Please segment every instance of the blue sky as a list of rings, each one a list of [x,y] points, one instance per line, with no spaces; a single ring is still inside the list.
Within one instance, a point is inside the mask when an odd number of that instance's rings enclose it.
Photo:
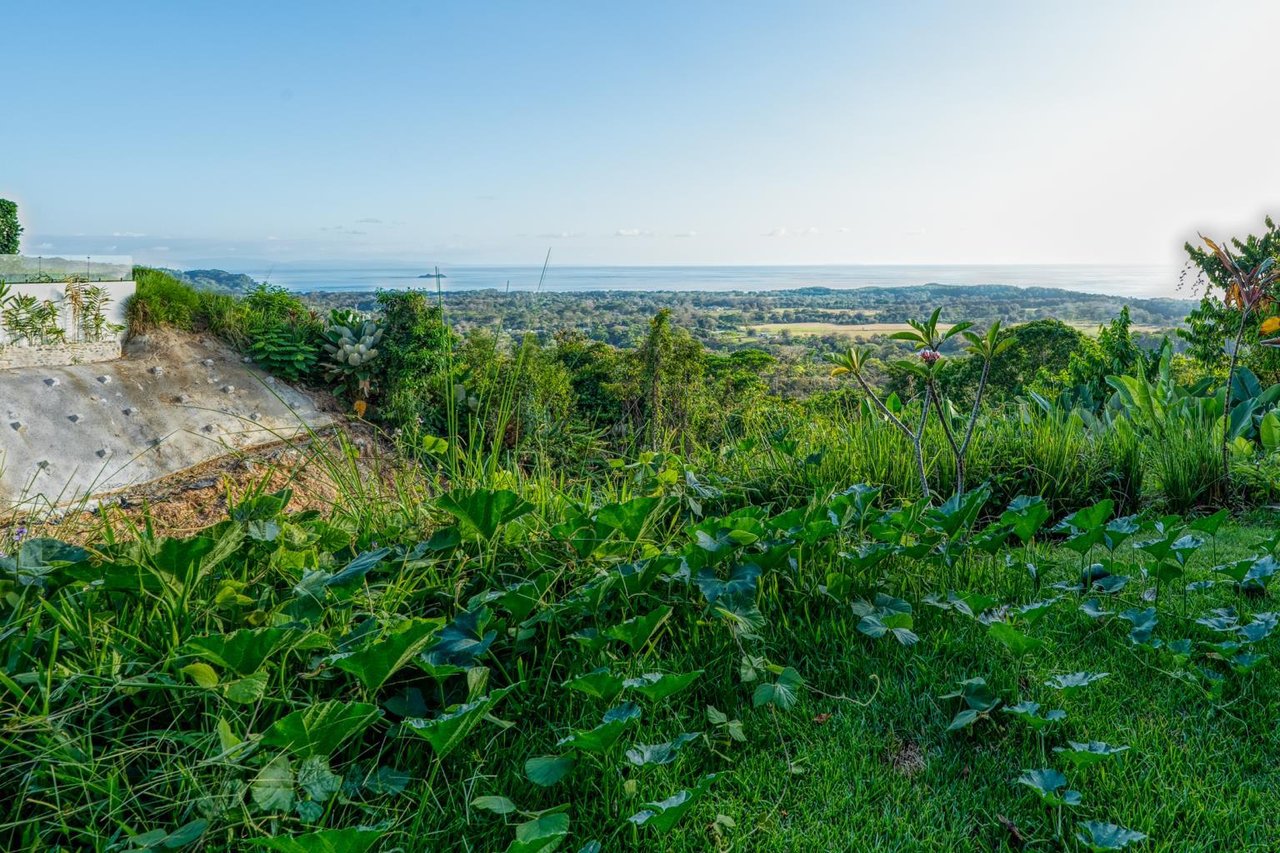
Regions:
[[[1198,228],[1225,234],[1257,225],[1263,212],[1280,210],[1280,160],[1273,153],[1280,124],[1269,102],[1280,60],[1269,41],[1280,26],[1280,3],[1233,0],[1209,5],[1178,0],[844,3],[274,3],[18,2],[6,11],[5,54],[12,84],[0,146],[0,195],[20,202],[30,252],[120,252],[153,263],[397,259],[428,263],[538,263],[549,246],[559,264],[773,263],[1175,263],[1180,242]]]

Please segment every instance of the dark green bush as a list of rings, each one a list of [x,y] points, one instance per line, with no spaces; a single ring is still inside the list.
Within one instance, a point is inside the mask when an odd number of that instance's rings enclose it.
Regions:
[[[12,200],[0,199],[0,254],[17,254],[19,250],[20,236],[23,230],[17,216],[17,205]]]

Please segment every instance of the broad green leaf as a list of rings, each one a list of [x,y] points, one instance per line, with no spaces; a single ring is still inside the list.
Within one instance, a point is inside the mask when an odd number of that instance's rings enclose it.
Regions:
[[[728,602],[750,602],[755,600],[758,579],[761,573],[759,566],[750,563],[738,565],[732,568],[728,579],[721,579],[711,567],[703,568],[696,575],[695,582],[709,604],[718,604]]]
[[[1046,686],[1059,689],[1069,694],[1076,692],[1093,683],[1107,677],[1109,673],[1103,672],[1099,673],[1081,672],[1058,675],[1045,682]]]
[[[535,507],[509,490],[493,491],[481,488],[468,491],[462,490],[449,492],[436,499],[436,506],[457,518],[466,531],[486,541],[491,540],[502,526],[532,511]]]
[[[1101,741],[1092,741],[1083,743],[1068,741],[1068,747],[1055,747],[1054,752],[1069,761],[1078,769],[1084,769],[1104,761],[1109,760],[1128,750],[1129,746],[1111,746]]]
[[[1004,622],[992,622],[988,627],[988,634],[1009,648],[1014,655],[1020,656],[1043,646],[1043,640],[1026,635]]]
[[[383,834],[385,830],[366,827],[352,827],[339,829],[329,829],[304,834],[279,836],[253,839],[251,843],[282,853],[367,853]]]
[[[658,765],[665,765],[674,762],[682,748],[700,737],[700,731],[690,733],[683,733],[670,742],[655,744],[637,744],[626,751],[626,759],[635,766]]]
[[[971,618],[976,618],[989,609],[1000,603],[998,599],[979,593],[961,593],[951,590],[944,601],[937,593],[931,593],[923,599],[924,603],[945,610],[953,610]]]
[[[1240,675],[1246,675],[1251,672],[1263,663],[1269,656],[1264,653],[1240,653],[1233,657],[1228,662],[1234,672]]]
[[[315,755],[328,757],[346,740],[358,736],[382,716],[382,712],[373,705],[362,703],[349,703],[334,700],[313,705],[295,711],[273,724],[262,736],[262,744],[285,750],[303,758]]]
[[[475,808],[485,810],[500,815],[505,815],[517,811],[516,804],[506,797],[494,795],[479,796],[472,800],[470,805]]]
[[[690,673],[678,674],[659,673],[651,672],[624,681],[624,685],[627,689],[634,690],[652,701],[660,701],[685,689],[693,683],[702,673],[702,669]]]
[[[197,686],[208,689],[216,687],[219,683],[218,673],[208,664],[198,662],[182,667],[181,672],[192,680]]]
[[[655,497],[640,497],[621,503],[607,504],[596,511],[595,520],[606,528],[619,532],[624,540],[634,542],[641,538],[645,524],[650,516],[661,505],[662,499]]]
[[[497,604],[509,613],[512,622],[519,623],[524,621],[538,604],[556,576],[550,572],[545,572],[532,579],[508,586],[496,600]]]
[[[396,672],[405,666],[430,642],[442,623],[437,619],[407,619],[394,627],[383,637],[356,651],[333,655],[328,660],[334,667],[354,675],[369,691],[376,691]]]
[[[1127,540],[1141,529],[1137,516],[1131,515],[1114,519],[1106,524],[1103,530],[1103,543],[1109,551],[1114,551]]]
[[[791,709],[797,701],[797,690],[803,686],[804,682],[798,671],[791,667],[786,667],[779,675],[775,682],[768,682],[758,685],[753,693],[753,707],[760,707],[767,704],[776,706],[780,710],[786,711]]]
[[[590,729],[584,730],[576,730],[558,742],[557,746],[598,754],[606,753],[614,746],[626,729],[639,721],[641,714],[639,706],[628,702],[611,709],[605,714],[602,723]]]
[[[671,606],[663,605],[647,614],[635,617],[610,627],[604,631],[604,637],[624,642],[630,647],[633,653],[639,652],[654,634],[659,626],[668,618],[672,611]]]
[[[303,760],[298,766],[296,783],[298,787],[304,791],[316,802],[325,802],[341,788],[342,780],[332,772],[327,758],[318,755],[314,755]]]
[[[171,832],[167,833],[163,830],[157,830],[133,836],[129,839],[130,851],[155,850],[175,850],[189,845],[199,840],[207,829],[209,821],[202,819],[198,819],[188,823]]]
[[[1280,623],[1280,614],[1272,612],[1255,613],[1254,619],[1248,624],[1238,628],[1239,634],[1243,641],[1250,643],[1260,642],[1268,637]]]
[[[1029,701],[1025,701],[1015,705],[1007,706],[1002,710],[1015,716],[1035,731],[1046,731],[1066,719],[1066,711],[1059,709],[1047,710],[1042,716],[1039,703]]]
[[[241,675],[249,675],[259,670],[268,659],[279,653],[300,643],[306,632],[292,628],[269,628],[249,629],[245,628],[232,633],[190,638],[181,649],[182,654],[198,656]]]
[[[957,713],[948,727],[948,731],[954,731],[972,726],[979,719],[995,710],[999,705],[1001,700],[993,693],[982,677],[976,677],[959,682],[960,689],[942,696],[943,699],[962,699],[966,706]]]
[[[355,584],[360,581],[374,568],[378,565],[391,553],[391,549],[385,547],[360,554],[339,571],[327,579],[325,585],[331,587],[342,587]]]
[[[294,775],[288,755],[281,752],[259,771],[250,787],[252,799],[259,810],[266,812],[285,812],[292,808],[294,800]]]
[[[874,604],[863,601],[854,602],[851,606],[855,615],[862,616],[857,626],[860,632],[877,639],[891,633],[898,642],[907,646],[914,645],[919,639],[912,629],[914,624],[911,605],[906,601],[881,593],[877,593]]]
[[[438,757],[442,758],[458,746],[493,707],[516,686],[512,685],[492,692],[488,695],[474,701],[457,706],[433,719],[412,718],[401,721],[404,728],[428,741]]]
[[[524,768],[526,777],[532,782],[542,787],[549,787],[556,784],[570,772],[574,765],[574,759],[572,753],[563,755],[547,755],[530,758],[525,763]]]
[[[378,796],[402,794],[412,780],[410,773],[387,766],[382,766],[362,780],[362,785],[368,792]]]
[[[1119,616],[1132,624],[1130,639],[1135,645],[1143,645],[1149,643],[1157,623],[1156,609],[1153,607],[1140,610],[1135,608],[1126,610],[1120,613]]]
[[[1022,619],[1032,626],[1036,625],[1052,608],[1061,598],[1055,597],[1054,598],[1036,601],[1023,605],[1018,608],[1018,612]]]
[[[638,826],[650,828],[660,834],[664,834],[674,827],[677,821],[704,796],[711,783],[717,778],[719,774],[708,774],[702,778],[693,790],[685,789],[662,801],[645,803],[641,811],[627,819]]]
[[[570,820],[568,814],[561,811],[542,814],[535,818],[517,825],[515,839],[508,847],[506,853],[549,853],[559,847],[568,835]]]
[[[1121,850],[1133,843],[1144,840],[1148,837],[1143,833],[1127,829],[1114,824],[1097,821],[1087,821],[1080,824],[1080,830],[1076,835],[1077,839],[1090,850],[1096,852]]]
[[[624,679],[612,673],[605,667],[600,667],[590,672],[580,675],[565,682],[564,686],[569,688],[606,701],[610,701],[622,691],[624,684]]]
[[[1100,528],[1111,518],[1115,503],[1110,499],[1105,499],[1088,507],[1080,509],[1064,518],[1059,525],[1084,531]]]
[[[262,699],[266,692],[269,680],[267,672],[262,671],[228,682],[222,682],[222,691],[224,696],[228,701],[238,704],[247,705],[252,704]]]
[[[423,652],[422,657],[426,663],[436,667],[447,665],[462,667],[472,666],[479,657],[486,653],[496,638],[496,631],[485,631],[491,617],[489,610],[483,606],[477,609],[461,612],[438,633],[436,642]]]
[[[1203,516],[1192,521],[1189,525],[1190,529],[1205,533],[1210,536],[1216,536],[1223,522],[1229,518],[1229,510],[1224,508],[1208,516]],[[1280,416],[1277,416],[1277,428],[1280,428]],[[1268,414],[1277,414],[1273,412]]]
[[[1025,771],[1016,781],[1034,790],[1046,806],[1053,808],[1065,806],[1078,806],[1081,802],[1080,792],[1067,788],[1068,782],[1063,773],[1051,768]]]

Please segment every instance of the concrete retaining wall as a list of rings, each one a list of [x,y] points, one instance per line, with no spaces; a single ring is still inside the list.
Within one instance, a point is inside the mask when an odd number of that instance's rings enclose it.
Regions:
[[[102,341],[80,341],[67,295],[67,283],[21,283],[9,285],[9,296],[31,295],[41,302],[51,301],[60,308],[60,322],[68,343],[46,346],[34,346],[23,342],[14,344],[0,321],[0,370],[28,367],[49,367],[110,361],[120,357],[123,334],[108,333]],[[137,291],[134,281],[110,281],[106,282],[87,282],[80,286],[99,286],[107,292],[109,300],[103,313],[108,324],[122,326],[126,324],[127,301]]]
[[[190,335],[169,334],[131,339],[124,358],[103,364],[19,369],[0,372],[0,513],[17,505],[35,511],[152,481],[219,457],[297,436],[332,423],[309,396],[269,377],[217,341]]]
[[[0,346],[0,370],[33,367],[51,367],[104,362],[121,358],[123,345],[117,336],[109,340],[98,342],[79,342],[53,346]]]

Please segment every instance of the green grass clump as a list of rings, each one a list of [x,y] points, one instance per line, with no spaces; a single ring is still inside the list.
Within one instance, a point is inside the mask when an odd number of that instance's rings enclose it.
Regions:
[[[203,300],[200,292],[163,271],[139,267],[134,270],[136,291],[126,307],[128,326],[133,333],[143,333],[151,329],[167,326],[185,330],[194,329],[203,319]]]

